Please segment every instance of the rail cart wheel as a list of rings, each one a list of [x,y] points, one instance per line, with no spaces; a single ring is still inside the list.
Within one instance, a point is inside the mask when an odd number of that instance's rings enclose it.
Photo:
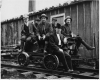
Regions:
[[[50,69],[53,70],[57,68],[59,64],[59,61],[57,56],[55,55],[53,55],[49,54],[45,56],[43,60],[44,66],[46,69]]]
[[[28,53],[24,52],[23,52],[19,54],[18,57],[18,62],[20,66],[27,66],[29,63],[29,57]]]

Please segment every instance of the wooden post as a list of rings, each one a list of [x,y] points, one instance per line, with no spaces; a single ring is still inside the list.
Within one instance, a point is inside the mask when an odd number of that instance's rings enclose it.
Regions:
[[[78,28],[78,4],[77,7],[77,35],[79,35]]]

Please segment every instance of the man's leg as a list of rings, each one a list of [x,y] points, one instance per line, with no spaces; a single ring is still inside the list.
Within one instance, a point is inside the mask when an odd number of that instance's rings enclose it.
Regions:
[[[21,39],[21,46],[22,52],[24,49],[24,44],[26,40],[26,36],[24,34]]]
[[[44,41],[45,41],[44,46],[44,52],[46,52],[47,47],[49,39],[49,37],[46,37]]]
[[[81,44],[82,43],[87,49],[88,50],[92,50],[96,47],[92,47],[89,45],[83,40],[82,39],[81,37],[78,37],[76,38],[78,49]]]
[[[64,54],[65,52],[65,56],[69,69],[72,70],[73,70],[72,65],[71,57],[68,53],[68,52],[65,51]]]
[[[58,57],[59,59],[62,63],[66,71],[70,70],[69,69],[68,65],[67,64],[66,59],[64,53],[63,53],[59,51],[55,52],[54,52]]]

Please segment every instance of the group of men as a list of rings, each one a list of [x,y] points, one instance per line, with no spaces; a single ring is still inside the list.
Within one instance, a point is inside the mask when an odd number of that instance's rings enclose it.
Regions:
[[[40,17],[40,18],[35,19],[34,23],[35,24],[31,23],[29,25],[28,20],[29,19],[28,16],[25,16],[23,17],[24,23],[22,26],[21,36],[22,34],[21,42],[22,50],[25,50],[23,49],[24,47],[24,43],[30,41],[32,38],[38,41],[39,45],[39,46],[44,45],[43,48],[44,46],[44,52],[48,51],[52,53],[53,54],[57,55],[59,59],[62,63],[63,64],[66,71],[73,71],[71,59],[71,57],[68,53],[67,51],[63,50],[63,46],[66,42],[67,44],[67,38],[69,37],[73,37],[73,34],[72,33],[70,28],[72,20],[73,19],[69,16],[66,17],[64,21],[65,23],[65,24],[61,26],[58,22],[57,24],[57,20],[56,18],[52,18],[52,22],[51,25],[48,21],[47,23],[48,18],[46,14],[42,14]],[[82,43],[88,50],[92,50],[95,48],[90,46],[80,37],[75,35],[74,36],[75,37],[76,37],[75,41],[76,41],[77,48],[79,48],[79,47]]]

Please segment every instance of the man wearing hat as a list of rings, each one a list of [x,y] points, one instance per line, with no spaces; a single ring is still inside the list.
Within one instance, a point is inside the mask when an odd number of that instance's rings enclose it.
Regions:
[[[53,32],[55,32],[55,27],[60,24],[58,22],[57,24],[57,19],[56,18],[52,18],[52,24]]]
[[[55,28],[57,24],[56,21],[57,23],[57,19],[56,18],[52,18],[52,27],[55,32]]]
[[[59,22],[55,28],[55,33],[52,34],[49,38],[49,42],[48,49],[49,51],[48,52],[52,53],[58,56],[59,59],[62,63],[66,71],[73,71],[72,66],[71,58],[68,54],[64,54],[67,52],[65,51],[64,51],[62,47],[63,47],[64,41],[63,43],[64,39],[63,41],[64,37],[62,33],[61,35],[61,24],[60,26]]]
[[[31,38],[35,37],[34,36],[34,32],[35,33],[37,29],[36,29],[31,22],[29,25],[29,17],[26,15],[24,15],[23,18],[24,23],[21,28],[21,49],[24,50],[24,46],[25,42],[27,42],[31,40]]]
[[[67,16],[65,20],[65,23],[62,27],[62,32],[61,33],[66,37],[75,37],[76,39],[77,50],[79,48],[82,43],[88,50],[92,50],[96,47],[92,47],[87,44],[83,39],[82,41],[82,38],[73,34],[72,34],[71,30],[71,26],[72,18],[69,16]],[[76,53],[77,53],[77,52],[76,51]]]
[[[38,40],[39,44],[40,47],[42,45],[44,49],[45,52],[46,44],[44,43],[48,43],[45,41],[48,41],[48,37],[51,35],[53,30],[51,25],[49,25],[51,24],[47,22],[48,17],[47,16],[46,14],[42,14],[40,17],[41,21],[39,25],[38,26],[38,34],[37,34],[39,42]],[[41,41],[42,39],[42,43]]]

